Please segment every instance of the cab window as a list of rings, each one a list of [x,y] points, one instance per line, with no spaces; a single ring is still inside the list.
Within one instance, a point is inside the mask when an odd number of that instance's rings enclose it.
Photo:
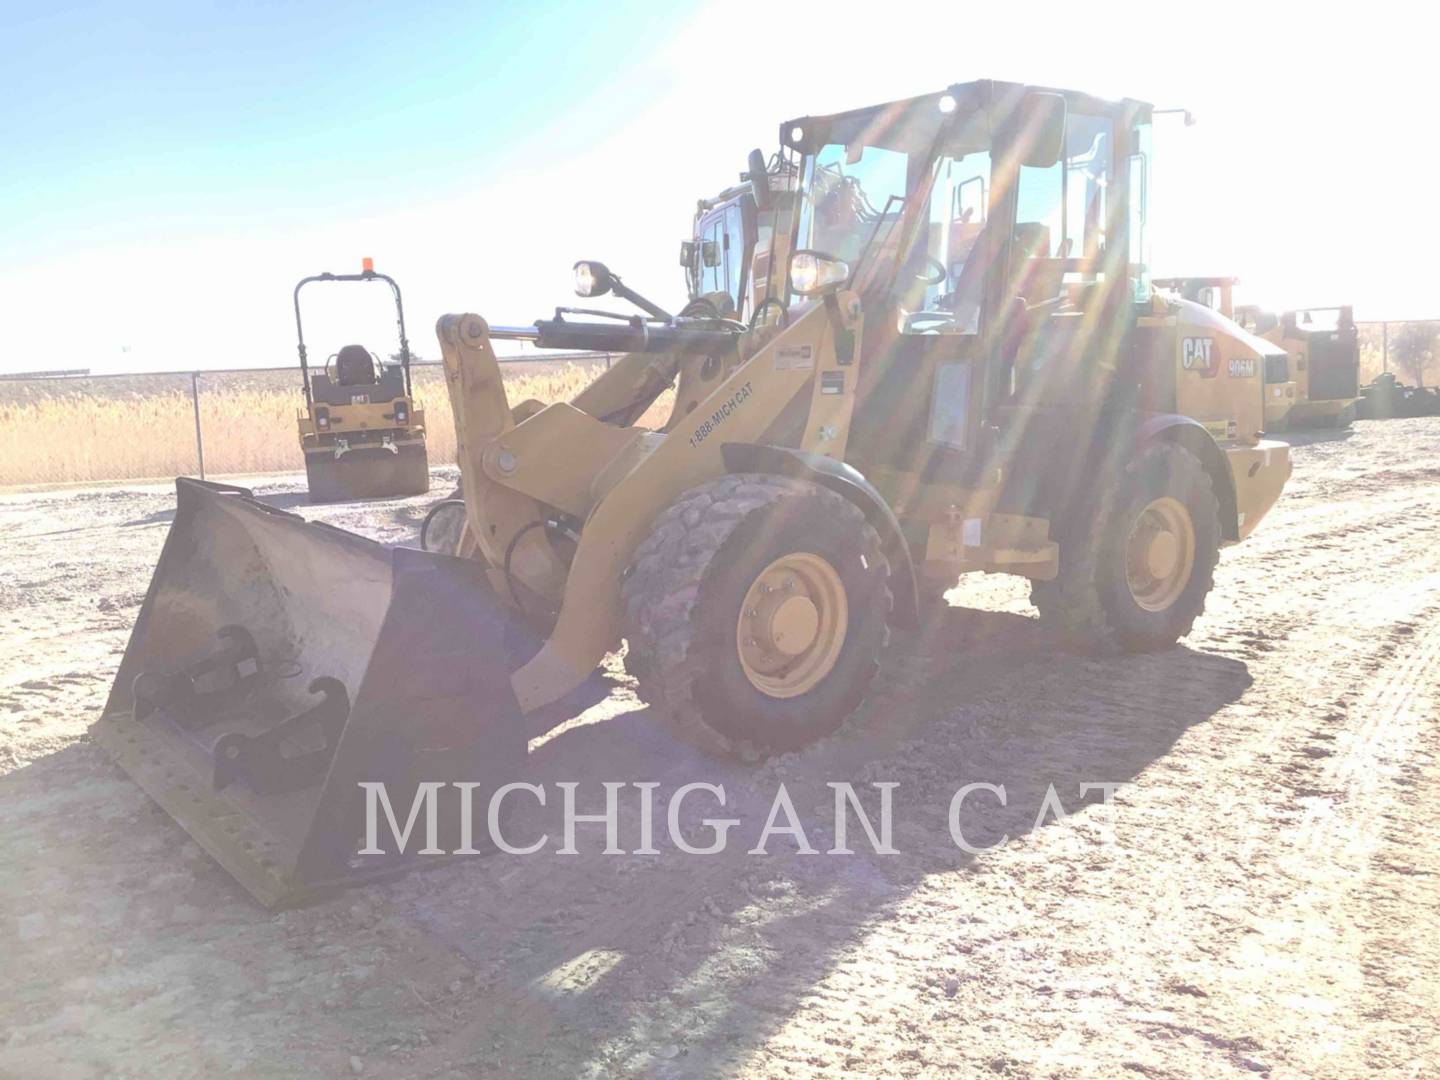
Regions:
[[[700,248],[698,254],[700,265],[699,273],[701,294],[725,291],[724,229],[722,221],[718,216],[705,222],[700,233]]]
[[[725,210],[723,251],[726,271],[725,291],[730,298],[735,313],[741,312],[741,292],[746,275],[745,261],[747,256],[743,215],[740,205],[732,204]]]
[[[816,157],[810,179],[812,214],[802,222],[801,246],[816,249],[853,265],[873,235],[883,236],[887,225],[898,223],[907,186],[908,154],[877,146],[851,147],[834,144],[824,147]]]
[[[1108,223],[1108,192],[1113,179],[1113,122],[1108,118],[1071,112],[1067,120],[1063,157],[1049,168],[1022,167],[1020,171],[1011,271],[1014,293],[1031,305],[1058,297],[1064,284],[1100,280]]]
[[[985,243],[992,161],[987,150],[957,156],[943,155],[937,163],[934,181],[930,190],[924,238],[902,268],[899,283],[902,333],[977,335],[985,275]]]

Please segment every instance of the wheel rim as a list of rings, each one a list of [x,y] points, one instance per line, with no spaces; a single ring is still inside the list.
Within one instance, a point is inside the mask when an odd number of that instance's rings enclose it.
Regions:
[[[1167,496],[1153,500],[1140,513],[1130,531],[1126,547],[1126,577],[1131,596],[1142,609],[1154,612],[1164,611],[1173,605],[1189,583],[1194,564],[1196,543],[1193,523],[1185,505],[1177,499]]]
[[[810,553],[791,553],[774,560],[754,579],[744,598],[737,623],[737,651],[743,672],[754,687],[773,698],[792,698],[810,691],[832,672],[848,630],[848,606],[844,586],[837,571],[827,560]]]

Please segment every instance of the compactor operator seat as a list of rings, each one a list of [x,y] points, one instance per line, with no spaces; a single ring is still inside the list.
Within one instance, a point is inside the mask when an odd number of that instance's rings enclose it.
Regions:
[[[376,382],[374,365],[370,352],[361,345],[351,344],[341,348],[336,359],[336,381],[339,386],[346,387],[372,385]]]
[[[333,379],[330,373],[318,373],[311,376],[311,386],[314,399],[318,402],[336,406],[352,404],[358,400],[377,402],[391,400],[405,396],[404,372],[399,365],[381,365],[378,371],[370,352],[362,346],[352,344],[341,348],[333,362]]]

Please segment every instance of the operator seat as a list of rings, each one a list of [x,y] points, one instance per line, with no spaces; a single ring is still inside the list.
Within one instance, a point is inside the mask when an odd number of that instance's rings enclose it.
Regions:
[[[1060,294],[1064,271],[1063,260],[1051,256],[1051,234],[1048,226],[1039,222],[1020,222],[1015,225],[1012,252],[1012,294],[1022,296],[1030,307],[1053,299]]]
[[[336,358],[336,381],[339,386],[345,387],[374,385],[376,381],[374,363],[369,351],[360,345],[352,344],[341,348]]]

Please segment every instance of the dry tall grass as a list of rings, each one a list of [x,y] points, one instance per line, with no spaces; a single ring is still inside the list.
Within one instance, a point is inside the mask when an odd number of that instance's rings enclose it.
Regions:
[[[41,380],[0,386],[0,487],[33,484],[161,478],[198,473],[190,377],[139,375],[122,379]],[[300,400],[297,371],[261,371],[201,374],[200,410],[207,475],[283,472],[303,469],[295,425]],[[568,400],[603,370],[603,362],[534,361],[517,364],[505,376],[511,402],[532,398],[547,402]],[[456,450],[453,422],[443,377],[438,365],[414,368],[414,392],[426,411],[430,463],[453,464]],[[1381,370],[1382,341],[1380,324],[1361,324],[1361,385]],[[663,424],[674,395],[667,393],[639,422],[644,426]]]
[[[187,377],[161,389],[137,376],[137,383],[92,380],[86,392],[37,394],[0,404],[0,486],[170,477],[197,472],[194,413]],[[269,380],[202,376],[199,400],[207,475],[279,472],[303,469],[295,426],[300,397],[294,378]],[[603,364],[567,362],[526,363],[505,380],[512,403],[531,397],[547,402],[568,400],[603,370]],[[453,420],[443,378],[438,368],[417,368],[414,373],[415,396],[425,409],[430,462],[436,464],[454,463],[456,450]]]

